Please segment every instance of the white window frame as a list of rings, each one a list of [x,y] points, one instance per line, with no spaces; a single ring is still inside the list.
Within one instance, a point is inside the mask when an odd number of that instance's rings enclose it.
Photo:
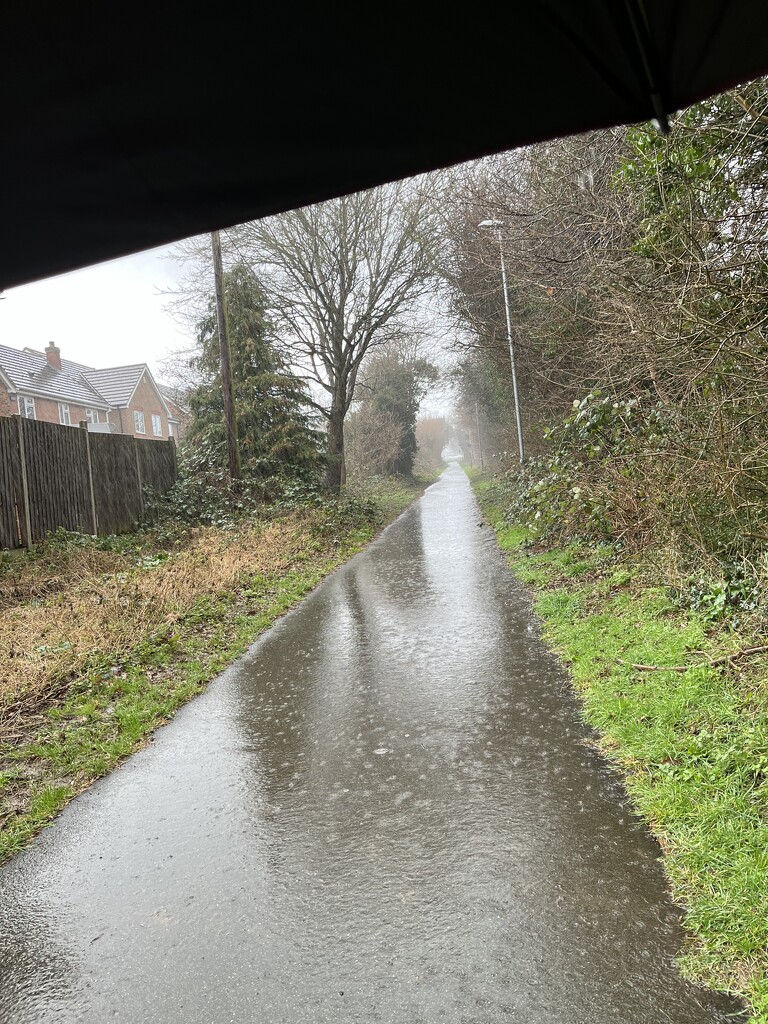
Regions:
[[[36,413],[35,400],[33,396],[18,396],[19,414],[25,418],[36,420]]]
[[[100,423],[100,419],[99,410],[91,408],[86,408],[85,413],[86,421],[90,424],[96,424]]]
[[[70,407],[68,403],[64,403],[58,402],[59,423],[62,425],[72,426],[71,422]]]
[[[136,434],[146,434],[144,411],[134,410],[134,426]]]
[[[157,437],[163,437],[162,421],[160,415],[152,414],[151,418],[153,435]]]

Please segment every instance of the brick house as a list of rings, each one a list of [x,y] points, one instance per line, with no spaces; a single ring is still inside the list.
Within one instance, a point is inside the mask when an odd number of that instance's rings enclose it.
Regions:
[[[171,418],[169,422],[172,426],[177,441],[184,436],[191,422],[191,413],[186,396],[179,388],[173,388],[163,384],[158,384],[158,389],[166,402]]]
[[[164,396],[146,364],[97,369],[64,359],[52,341],[43,353],[27,348],[20,351],[0,344],[0,415],[6,416],[20,414],[29,418],[75,426],[85,420],[92,430],[130,434],[139,438],[166,439],[172,435],[178,440],[182,435],[186,420],[183,408]]]

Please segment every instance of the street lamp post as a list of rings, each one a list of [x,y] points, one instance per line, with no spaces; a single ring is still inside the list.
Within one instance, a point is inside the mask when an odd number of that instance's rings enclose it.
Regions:
[[[496,228],[499,247],[502,285],[505,309],[506,325],[506,332],[510,357],[518,441],[519,457],[520,464],[524,464],[524,448],[520,407],[514,350],[511,327],[511,321],[506,272],[501,231],[504,221],[489,219],[479,223],[480,229],[491,228]]]

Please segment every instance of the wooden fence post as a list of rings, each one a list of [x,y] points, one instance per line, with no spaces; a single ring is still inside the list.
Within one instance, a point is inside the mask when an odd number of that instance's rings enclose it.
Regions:
[[[22,497],[24,509],[25,535],[25,545],[28,549],[32,546],[31,525],[31,516],[27,473],[26,460],[26,451],[24,429],[24,417],[20,415],[16,417],[18,426],[18,441],[20,461],[20,468],[22,487]]]
[[[87,421],[80,421],[80,427],[83,432],[85,447],[88,478],[89,493],[92,519],[92,536],[98,537],[98,524],[95,499],[89,434]]]
[[[173,465],[174,483],[178,478],[178,464],[177,447],[175,438],[172,434],[168,439],[168,442],[171,446],[173,461]]]
[[[142,442],[138,441],[134,436],[134,442],[136,469],[136,474],[138,489],[140,516],[143,516],[144,511],[143,488],[143,484],[140,461],[139,450],[139,446]]]

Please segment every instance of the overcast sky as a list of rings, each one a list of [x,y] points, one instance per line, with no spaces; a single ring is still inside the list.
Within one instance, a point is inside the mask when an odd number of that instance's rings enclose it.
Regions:
[[[41,350],[52,340],[58,345],[64,358],[96,367],[102,367],[146,362],[161,381],[158,363],[167,355],[190,344],[188,336],[162,308],[169,300],[159,292],[173,287],[180,275],[180,267],[167,257],[171,248],[162,248],[9,290],[0,301],[0,343],[20,349],[26,346]]]

